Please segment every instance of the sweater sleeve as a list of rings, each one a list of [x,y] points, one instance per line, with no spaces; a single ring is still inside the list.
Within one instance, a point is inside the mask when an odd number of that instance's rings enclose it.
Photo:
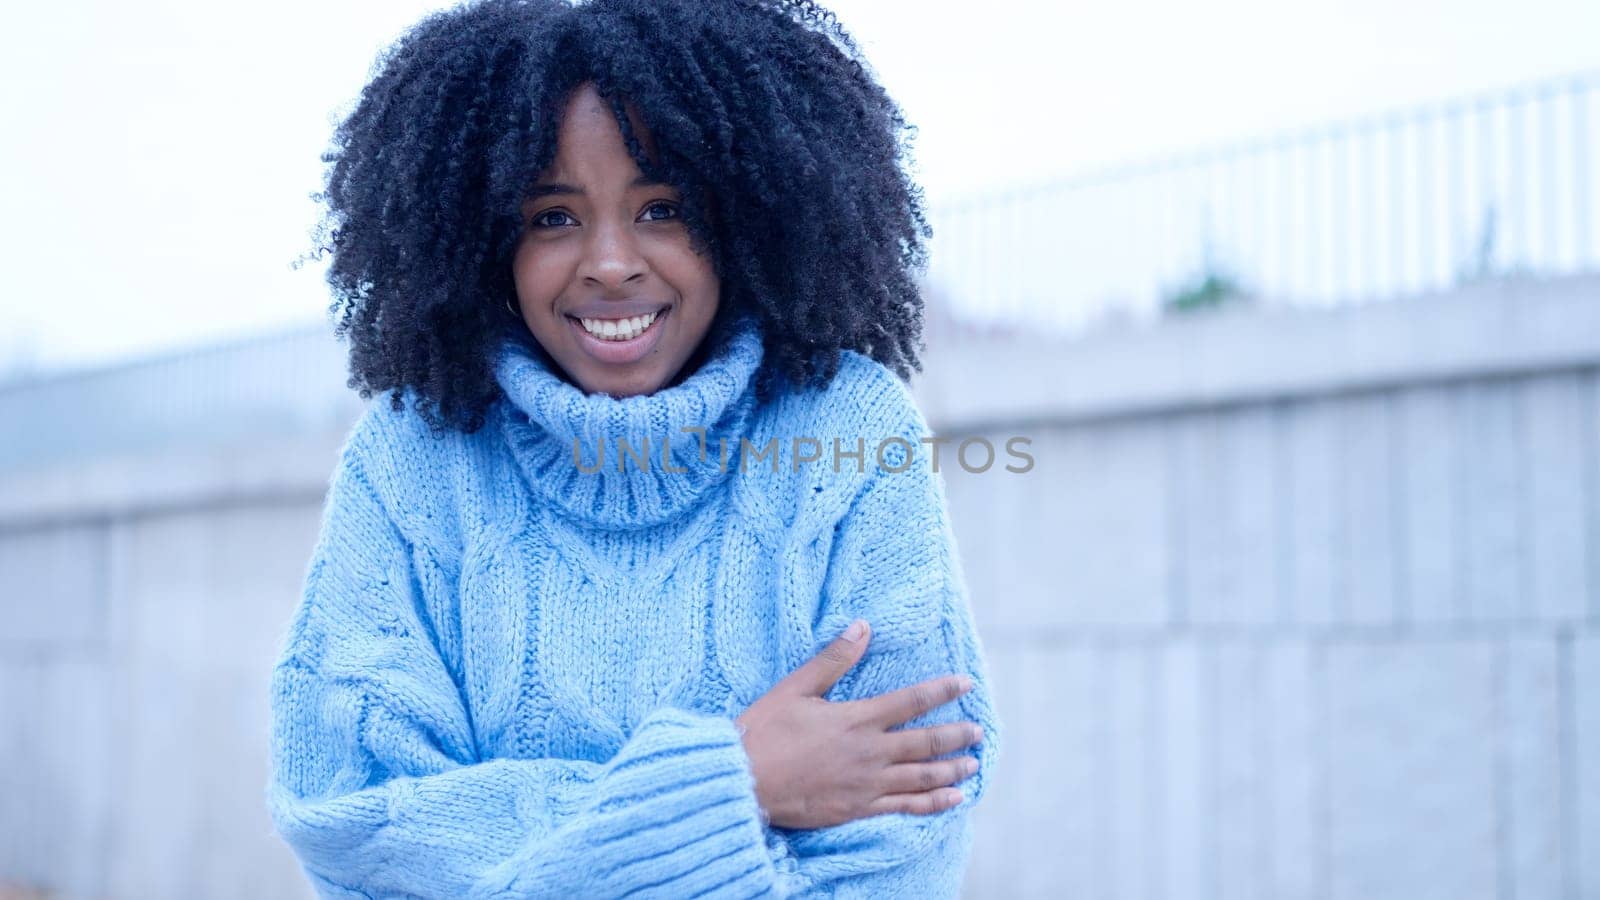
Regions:
[[[756,803],[748,760],[731,719],[668,706],[648,716],[610,760],[480,758],[468,706],[431,633],[409,545],[364,475],[357,454],[348,449],[333,479],[300,602],[271,681],[271,777],[266,794],[271,817],[319,894],[326,897],[413,897],[724,896],[748,897],[772,894],[777,876]]]
[[[964,800],[954,808],[930,816],[886,814],[815,830],[768,829],[781,849],[776,865],[804,896],[865,897],[890,896],[955,897],[959,892],[972,837],[970,811],[983,795],[992,774],[1002,735],[991,701],[986,665],[969,609],[966,586],[946,508],[942,479],[923,456],[927,446],[915,445],[922,421],[916,412],[904,435],[916,448],[916,458],[904,472],[876,471],[837,528],[815,636],[818,651],[857,616],[869,620],[874,632],[865,657],[838,682],[828,696],[834,700],[865,699],[946,674],[967,673],[975,683],[967,694],[901,726],[907,729],[954,721],[975,721],[985,730],[980,745],[938,758],[972,754],[979,760],[979,772],[957,784]]]

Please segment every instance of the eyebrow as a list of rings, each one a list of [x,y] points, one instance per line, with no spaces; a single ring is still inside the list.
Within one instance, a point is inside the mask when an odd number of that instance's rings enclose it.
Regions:
[[[545,183],[532,186],[527,193],[525,199],[532,200],[551,195],[584,195],[585,191],[580,188],[562,183]],[[671,187],[668,183],[657,180],[645,175],[640,175],[630,183],[629,188],[646,187]]]

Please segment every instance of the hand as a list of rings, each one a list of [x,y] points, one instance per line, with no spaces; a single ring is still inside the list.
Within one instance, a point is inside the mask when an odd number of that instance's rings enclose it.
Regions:
[[[752,766],[758,802],[772,825],[792,829],[820,828],[884,813],[936,814],[961,802],[961,791],[948,787],[974,773],[978,763],[971,755],[942,760],[929,759],[979,743],[983,733],[976,723],[960,722],[907,730],[888,730],[961,696],[972,687],[965,675],[945,676],[863,700],[830,703],[822,697],[863,655],[870,637],[867,623],[859,620],[821,652],[783,679],[735,719]]]

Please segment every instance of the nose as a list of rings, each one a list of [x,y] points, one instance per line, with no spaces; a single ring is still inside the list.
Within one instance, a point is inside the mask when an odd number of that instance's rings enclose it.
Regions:
[[[608,290],[622,288],[633,280],[643,278],[647,267],[631,223],[627,222],[610,222],[591,229],[589,239],[586,244],[580,274],[586,282]]]

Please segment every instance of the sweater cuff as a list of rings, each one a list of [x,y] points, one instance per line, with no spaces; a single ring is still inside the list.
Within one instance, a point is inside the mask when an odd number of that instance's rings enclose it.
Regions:
[[[808,880],[800,868],[800,861],[783,835],[768,825],[763,829],[766,840],[767,851],[776,872],[776,895],[780,897],[790,897],[798,895],[809,887]]]
[[[689,896],[703,893],[760,896],[772,893],[776,876],[761,823],[748,756],[731,718],[665,707],[648,716],[597,779],[597,802],[589,817],[583,863],[597,882],[665,896]]]

